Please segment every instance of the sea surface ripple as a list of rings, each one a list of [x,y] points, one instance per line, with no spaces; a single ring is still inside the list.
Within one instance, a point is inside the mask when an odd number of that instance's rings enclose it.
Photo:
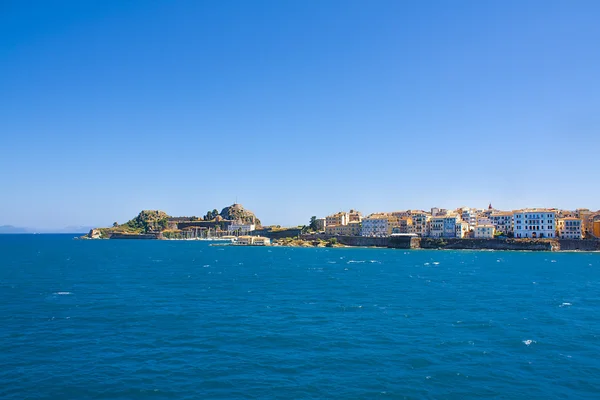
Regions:
[[[586,253],[438,251],[417,250],[212,247],[204,242],[176,241],[86,241],[63,235],[0,235],[0,399],[458,399],[481,398],[529,399],[600,399],[600,254]]]

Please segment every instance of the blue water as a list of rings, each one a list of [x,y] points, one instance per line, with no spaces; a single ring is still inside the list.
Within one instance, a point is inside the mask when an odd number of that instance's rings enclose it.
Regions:
[[[64,235],[0,235],[0,399],[371,399],[567,398],[572,399],[600,399],[600,254],[574,253],[415,251],[376,249],[326,249],[211,247],[201,242],[147,241],[80,241]]]

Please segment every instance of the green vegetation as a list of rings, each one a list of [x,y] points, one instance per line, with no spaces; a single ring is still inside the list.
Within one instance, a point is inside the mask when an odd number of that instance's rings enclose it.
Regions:
[[[309,229],[312,231],[317,231],[317,224],[316,220],[317,220],[316,216],[312,216],[310,219],[309,225]]]
[[[338,242],[337,238],[330,238],[327,242],[326,247],[335,247],[338,243]]]
[[[133,233],[137,234],[142,233],[158,232],[166,230],[168,226],[168,219],[169,217],[165,212],[157,210],[143,210],[134,218],[117,228],[120,231],[124,233]]]

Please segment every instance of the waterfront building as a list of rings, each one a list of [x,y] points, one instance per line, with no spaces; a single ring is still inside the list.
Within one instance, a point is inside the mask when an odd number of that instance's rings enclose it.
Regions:
[[[591,220],[591,218],[594,213],[588,209],[576,209],[575,213],[575,217],[576,217],[582,220],[582,229],[584,237],[585,237],[586,233],[591,232],[592,228],[590,224]]]
[[[514,236],[517,238],[554,238],[556,235],[556,211],[548,209],[526,209],[524,210],[518,210],[514,212]]]
[[[600,238],[600,220],[595,219],[592,219],[591,223],[590,221],[590,231],[593,236],[597,238]]]
[[[463,238],[469,231],[468,223],[462,221],[458,214],[452,214],[448,215],[444,215],[432,216],[430,221],[429,236],[433,237],[456,238]]]
[[[476,226],[474,232],[474,238],[479,239],[490,239],[494,238],[495,230],[495,226],[492,224],[482,224]]]
[[[391,215],[381,214],[373,214],[365,218],[364,218],[362,222],[361,233],[362,236],[379,237],[383,237],[390,236],[393,228],[398,226],[398,218]]]
[[[445,236],[444,235],[444,216],[432,216],[429,223],[428,236],[436,238]]]
[[[402,217],[398,219],[398,227],[397,225],[398,232],[396,233],[403,233],[405,234],[414,233],[413,226],[413,221],[411,217]]]
[[[362,215],[359,211],[351,210],[350,211],[348,214],[348,223],[353,222],[359,222],[359,224],[362,220]]]
[[[235,242],[236,245],[255,246],[266,246],[271,244],[269,238],[258,236],[251,236],[246,235],[242,236],[239,236]]]
[[[427,236],[428,232],[427,230],[428,222],[430,215],[424,211],[418,210],[409,210],[409,214],[412,220],[412,228],[414,233],[420,236]]]
[[[253,245],[258,246],[267,246],[271,244],[270,239],[266,237],[262,237],[258,236],[260,237],[255,237],[254,240]]]
[[[464,238],[469,236],[470,232],[470,227],[468,223],[459,219],[459,220],[456,221],[455,226],[455,236],[453,237],[460,238]]]
[[[467,207],[464,207],[458,210],[462,220],[468,223],[470,229],[474,228],[477,225],[478,211],[475,209]]]
[[[566,217],[557,219],[557,227],[558,237],[562,239],[583,239],[582,220],[578,218],[572,217]]]
[[[476,226],[479,225],[493,225],[492,222],[491,218],[482,215],[477,217],[477,221]]]
[[[341,225],[347,225],[349,221],[349,216],[347,212],[339,212],[337,213],[326,217],[326,226]]]
[[[246,234],[250,232],[255,230],[256,228],[255,224],[246,224],[236,222],[232,223],[226,228],[229,233],[237,233]]]
[[[341,225],[325,226],[325,233],[328,235],[357,236],[361,236],[361,222],[356,221],[352,221],[345,225]]]
[[[464,232],[462,222],[463,222],[458,214],[453,214],[451,215],[446,215],[444,218],[444,237],[450,238],[455,237],[464,237]],[[467,233],[468,231],[468,222],[467,224]]]
[[[502,233],[506,235],[514,233],[513,224],[513,212],[496,211],[491,214],[489,219],[490,219],[492,225],[494,225],[496,231]]]

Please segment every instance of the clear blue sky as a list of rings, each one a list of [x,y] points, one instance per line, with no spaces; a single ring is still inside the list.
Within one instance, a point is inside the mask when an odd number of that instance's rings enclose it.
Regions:
[[[231,204],[236,198],[268,224],[293,225],[342,209],[357,208],[365,213],[412,208],[472,206],[510,209],[525,206],[600,209],[599,163],[596,154],[600,144],[600,2],[594,1],[197,1],[5,1],[0,3],[0,224],[46,228],[124,222],[143,209],[162,209],[173,215],[196,215]]]

